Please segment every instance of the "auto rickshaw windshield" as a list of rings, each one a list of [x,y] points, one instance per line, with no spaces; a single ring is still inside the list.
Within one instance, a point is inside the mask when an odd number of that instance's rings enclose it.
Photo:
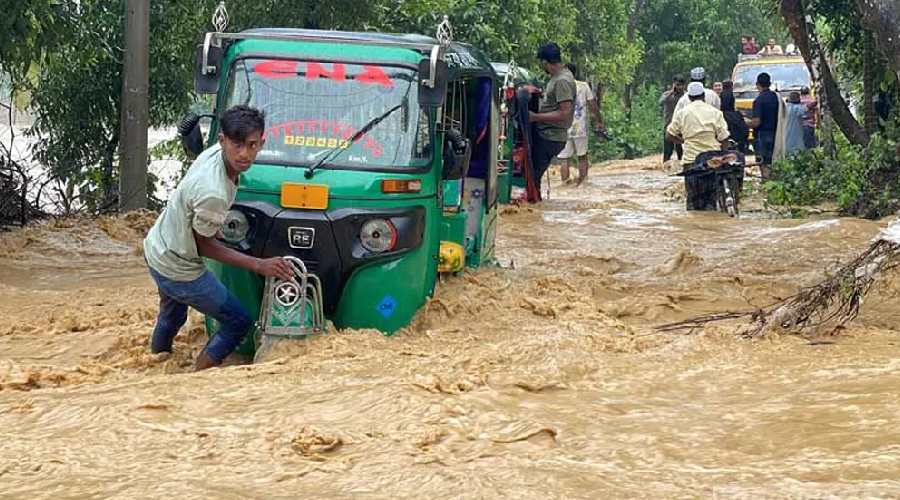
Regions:
[[[226,107],[244,103],[262,110],[266,113],[265,145],[255,160],[259,163],[294,165],[311,165],[337,149],[339,153],[331,154],[334,160],[320,166],[357,169],[422,168],[429,164],[431,150],[428,115],[419,107],[417,100],[417,72],[411,68],[370,64],[354,64],[278,59],[242,58],[232,65],[225,97]],[[351,139],[370,121],[399,105],[398,109],[351,143]]]

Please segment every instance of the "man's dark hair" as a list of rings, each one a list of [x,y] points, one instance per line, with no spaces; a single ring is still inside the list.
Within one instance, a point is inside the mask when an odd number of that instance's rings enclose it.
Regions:
[[[675,83],[685,84],[685,78],[682,74],[678,74],[673,77],[672,81]]]
[[[764,88],[769,88],[771,85],[771,76],[765,72],[761,72],[757,77],[756,83]]]
[[[575,79],[577,80],[581,79],[579,77],[578,69],[577,65],[573,62],[570,62],[566,64],[567,69],[570,71]]]
[[[539,47],[537,54],[537,58],[551,63],[561,63],[561,48],[554,42],[549,42]]]
[[[723,91],[732,91],[733,89],[733,81],[731,80],[723,80],[722,83]]]
[[[692,96],[687,96],[689,97],[689,101],[693,101],[704,100],[705,98],[705,94],[700,94],[702,95]]]
[[[265,117],[263,112],[257,109],[244,105],[237,105],[227,110],[220,116],[219,121],[220,130],[225,136],[234,141],[243,143],[251,133],[258,132],[263,132],[265,128]]]

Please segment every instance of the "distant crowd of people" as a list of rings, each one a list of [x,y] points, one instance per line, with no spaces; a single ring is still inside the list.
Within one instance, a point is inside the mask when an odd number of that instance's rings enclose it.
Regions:
[[[750,131],[753,130],[754,148],[764,177],[768,177],[771,163],[776,150],[786,155],[815,145],[816,110],[814,102],[803,103],[799,92],[792,93],[784,102],[771,89],[771,76],[762,72],[757,79],[759,94],[754,100],[751,117],[746,118],[737,110],[732,81],[715,81],[708,87],[705,68],[698,67],[691,70],[689,82],[682,76],[674,76],[671,88],[663,93],[659,100],[664,120],[664,162],[668,164],[675,154],[682,164],[692,163],[697,155],[705,151],[729,148],[750,152]],[[563,63],[560,47],[552,42],[539,47],[537,58],[550,79],[542,93],[538,111],[530,113],[530,120],[534,125],[531,141],[531,154],[536,186],[539,192],[543,175],[554,157],[563,159],[562,180],[569,182],[571,161],[578,165],[578,177],[573,181],[580,184],[588,177],[588,130],[605,137],[598,101],[587,83],[577,79],[577,66]],[[798,51],[792,43],[785,50],[771,38],[759,49],[754,36],[743,36],[741,42],[742,53],[749,55],[795,55]],[[776,135],[780,129],[784,136]]]
[[[691,165],[700,153],[724,149],[734,149],[745,153],[749,151],[750,130],[753,130],[754,141],[753,150],[757,157],[763,179],[769,177],[773,156],[786,156],[815,146],[816,104],[814,100],[803,102],[802,94],[809,95],[809,89],[790,93],[785,102],[771,88],[771,76],[763,71],[757,77],[756,83],[759,94],[754,100],[750,117],[744,117],[736,108],[732,81],[713,82],[712,88],[706,88],[706,72],[701,66],[690,71],[690,81],[686,82],[683,76],[677,75],[673,78],[671,88],[663,93],[659,99],[664,121],[664,142],[663,163],[669,166],[674,154],[682,165]]]

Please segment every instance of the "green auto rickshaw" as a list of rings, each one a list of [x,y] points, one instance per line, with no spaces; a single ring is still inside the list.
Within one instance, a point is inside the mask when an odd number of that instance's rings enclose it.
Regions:
[[[503,204],[511,203],[512,195],[512,188],[516,187],[525,188],[525,179],[522,171],[523,163],[520,158],[523,153],[521,131],[512,115],[514,106],[512,102],[515,97],[516,90],[520,85],[529,83],[536,84],[536,80],[527,69],[517,66],[514,60],[508,63],[492,62],[491,65],[497,74],[501,84],[498,91],[498,98],[501,103],[501,132],[498,165],[499,202]]]
[[[265,144],[252,168],[241,176],[236,201],[230,211],[222,234],[225,244],[258,257],[289,256],[303,268],[301,292],[310,289],[309,312],[295,325],[302,332],[321,329],[322,314],[338,328],[374,328],[389,334],[405,326],[434,291],[439,271],[458,272],[464,266],[475,267],[493,262],[498,200],[499,90],[496,74],[482,52],[470,45],[452,41],[446,17],[436,38],[412,34],[392,34],[272,28],[226,33],[223,27],[206,34],[196,53],[195,88],[199,93],[213,94],[218,111],[243,103],[266,112]],[[247,271],[210,261],[208,266],[260,321],[261,330],[279,322],[262,321],[269,307],[287,307],[280,288]],[[213,112],[206,142],[201,137],[198,115],[189,116],[178,129],[186,148],[196,153],[216,139],[217,123]],[[243,354],[254,352],[252,337],[239,348]],[[214,334],[218,325],[208,317],[207,332]]]

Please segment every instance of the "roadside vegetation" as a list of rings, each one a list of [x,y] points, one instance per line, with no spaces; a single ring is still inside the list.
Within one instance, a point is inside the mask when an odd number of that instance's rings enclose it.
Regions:
[[[801,152],[787,159],[777,161],[773,167],[773,179],[762,186],[769,203],[787,210],[791,215],[804,215],[807,211],[806,207],[828,202],[835,203],[842,214],[875,219],[896,213],[900,208],[900,165],[898,161],[898,128],[890,125],[885,131],[874,134],[865,147],[848,143],[843,137],[838,136],[833,154],[821,147]]]
[[[775,163],[772,180],[764,185],[769,203],[790,209],[791,214],[802,213],[801,206],[827,202],[835,202],[843,214],[875,219],[896,213],[900,205],[900,115],[900,44],[897,23],[888,21],[900,16],[900,6],[895,2],[876,0],[782,0],[780,4],[780,13],[814,75],[818,77],[819,102],[824,111],[817,132],[820,146]],[[851,104],[857,109],[851,113]]]

